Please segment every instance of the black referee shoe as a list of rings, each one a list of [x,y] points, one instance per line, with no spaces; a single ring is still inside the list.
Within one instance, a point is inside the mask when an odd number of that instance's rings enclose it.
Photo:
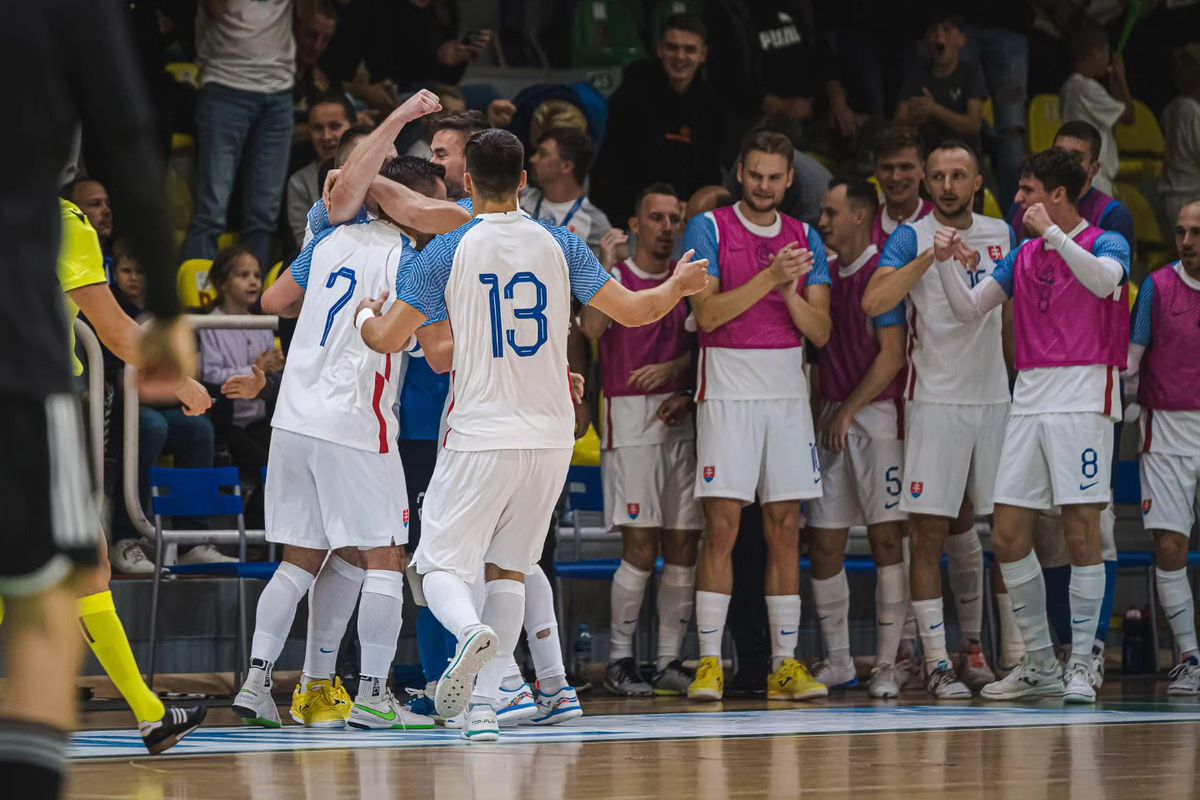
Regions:
[[[164,717],[156,722],[143,722],[138,725],[145,745],[152,756],[159,754],[171,748],[201,725],[207,713],[206,707],[199,705],[190,706],[166,706]]]

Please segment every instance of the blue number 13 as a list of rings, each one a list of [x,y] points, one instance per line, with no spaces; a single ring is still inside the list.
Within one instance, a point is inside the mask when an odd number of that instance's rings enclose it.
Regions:
[[[326,288],[333,288],[339,278],[345,278],[349,280],[349,285],[345,292],[337,299],[328,312],[322,337],[319,346],[324,347],[333,324],[334,318],[346,305],[352,296],[357,282],[355,271],[349,267],[344,267],[329,275],[326,284]]]
[[[492,358],[503,358],[505,340],[518,357],[533,356],[548,340],[548,321],[544,313],[547,305],[547,289],[532,272],[523,271],[515,274],[503,288],[504,299],[512,301],[517,285],[527,282],[536,289],[536,300],[533,306],[513,309],[513,316],[519,320],[535,320],[537,325],[536,340],[531,344],[517,344],[515,329],[502,330],[499,277],[492,272],[479,275],[480,283],[489,287],[488,295],[491,333]]]

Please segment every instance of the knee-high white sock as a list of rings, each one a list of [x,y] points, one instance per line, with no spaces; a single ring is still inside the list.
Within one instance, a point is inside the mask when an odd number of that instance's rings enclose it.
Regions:
[[[844,570],[829,579],[812,579],[812,589],[827,658],[832,664],[845,665],[851,662],[848,625],[849,601],[849,591],[847,578]],[[776,626],[772,621],[772,632],[773,642],[776,635]],[[793,647],[796,640],[793,636]]]
[[[303,674],[308,679],[329,679],[334,675],[338,650],[349,620],[358,601],[366,571],[347,562],[332,552],[309,591],[308,633]]]
[[[540,567],[535,567],[525,578],[525,598],[524,627],[538,683],[544,693],[552,694],[566,685],[566,673],[552,588],[548,578]]]
[[[699,653],[701,657],[712,657],[721,658],[723,633],[731,595],[727,594],[697,590],[696,595],[696,615],[699,643]]]
[[[1046,611],[1046,591],[1041,567],[1034,553],[1030,553],[1018,561],[1000,564],[1004,581],[1011,599],[1014,614],[1029,658],[1039,665],[1049,664],[1054,658]],[[1090,653],[1090,643],[1086,650]]]
[[[503,579],[487,582],[482,621],[496,632],[498,641],[496,654],[478,673],[471,702],[494,703],[499,694],[499,689],[517,642],[524,618],[525,595],[524,584],[518,581]]]
[[[946,647],[943,601],[941,597],[924,600],[913,600],[911,604],[916,620],[924,652],[924,662],[930,667],[935,667],[943,662],[950,663]]]
[[[484,573],[481,569],[475,576],[474,580],[468,584],[471,592],[472,600],[476,613],[481,615],[486,599],[486,588],[487,582]]]
[[[1105,587],[1105,569],[1103,564],[1081,566],[1072,565],[1069,589],[1072,638],[1072,650],[1071,663],[1090,664]]]
[[[876,627],[877,631],[876,654],[876,664],[895,664],[905,617],[909,610],[907,576],[903,563],[877,567],[876,599]]]
[[[910,603],[907,609],[901,636],[902,648],[907,655],[915,654],[915,643],[918,637],[916,618]],[[911,575],[911,552],[910,537],[906,535],[902,541],[903,566],[907,584],[907,577]]]
[[[661,670],[679,658],[680,649],[694,610],[694,600],[695,566],[686,566],[668,563],[664,565],[657,601],[657,611],[659,619],[657,661],[657,668]]]
[[[646,587],[651,575],[650,571],[640,569],[622,559],[614,577],[611,589],[611,619],[610,662],[633,656],[633,636],[635,632]]]
[[[965,644],[977,644],[981,639],[983,604],[983,549],[978,535],[973,526],[970,530],[949,536],[946,541],[949,581],[958,611],[960,632]]]
[[[422,585],[423,593],[430,609],[445,628],[461,641],[464,630],[480,623],[480,615],[476,608],[471,587],[453,573],[438,570],[422,575]]]
[[[251,649],[251,658],[273,665],[280,655],[292,626],[299,601],[309,589],[315,579],[314,575],[291,563],[284,561],[279,566],[260,596],[256,611],[256,620]]]
[[[798,633],[801,617],[801,597],[797,595],[767,596],[766,601],[769,622],[771,629],[772,669],[777,671],[786,659],[794,658],[798,640]]]
[[[396,571],[367,569],[363,584],[358,619],[358,631],[360,643],[360,675],[384,680],[385,685],[394,658],[402,620],[403,583],[402,574]]]
[[[996,594],[999,621],[1001,658],[999,663],[1006,667],[1012,667],[1019,663],[1025,654],[1025,647],[1021,632],[1013,612],[1013,606],[1011,596],[1006,592]]]
[[[1176,570],[1168,570],[1156,569],[1156,579],[1157,589],[1163,611],[1169,622],[1181,660],[1197,656],[1197,636],[1195,626],[1194,604],[1188,579],[1187,568]]]

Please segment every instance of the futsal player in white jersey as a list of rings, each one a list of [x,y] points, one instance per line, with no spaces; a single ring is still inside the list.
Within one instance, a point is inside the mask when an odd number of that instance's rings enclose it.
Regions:
[[[672,278],[656,288],[634,294],[612,281],[583,242],[565,230],[536,223],[518,211],[517,196],[525,183],[523,147],[512,133],[486,129],[467,140],[464,183],[472,198],[476,218],[453,233],[434,240],[417,258],[389,312],[377,320],[383,302],[364,303],[357,316],[365,343],[380,353],[400,348],[424,322],[449,319],[455,332],[449,425],[425,502],[422,539],[412,565],[426,603],[459,641],[454,658],[437,684],[435,703],[440,716],[449,717],[468,707],[463,736],[474,741],[492,741],[500,736],[493,705],[524,617],[524,575],[537,560],[569,463],[574,440],[574,412],[566,356],[571,294],[628,327],[652,323],[707,284],[706,262],[683,259]],[[475,608],[469,585],[482,567],[488,582],[482,614]]]
[[[911,224],[901,225],[888,241],[877,269],[864,295],[863,308],[869,314],[880,314],[907,297],[910,323],[904,478],[900,507],[913,520],[910,593],[925,653],[927,689],[936,699],[970,698],[970,689],[995,679],[980,646],[983,602],[983,553],[974,524],[975,514],[991,514],[993,492],[1009,402],[1008,380],[1002,347],[1000,308],[966,327],[954,317],[936,273],[932,271],[934,233],[944,226],[953,226],[979,259],[974,279],[986,274],[1016,245],[1007,223],[972,213],[970,204],[982,185],[976,153],[966,144],[952,139],[931,150],[926,161],[926,186],[935,205],[934,212]],[[947,651],[939,560],[944,552],[960,565],[950,573],[964,646],[957,676]]]

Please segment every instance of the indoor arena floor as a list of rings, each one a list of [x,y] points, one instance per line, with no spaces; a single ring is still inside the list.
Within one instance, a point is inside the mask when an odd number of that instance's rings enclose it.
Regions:
[[[1166,697],[1164,681],[1107,682],[1097,707],[1065,707],[1058,702],[1004,705],[976,702],[930,704],[922,693],[908,693],[898,702],[871,702],[860,688],[815,703],[795,704],[742,700],[702,706],[675,699],[624,700],[594,693],[581,697],[588,715],[558,727],[509,730],[498,744],[468,744],[452,730],[406,733],[321,732],[290,726],[274,731],[241,727],[226,707],[214,705],[204,726],[166,756],[147,757],[127,711],[88,712],[73,744],[68,798],[133,798],[137,800],[282,800],[393,800],[397,798],[669,798],[673,800],[737,797],[923,797],[1078,798],[1085,800],[1200,797],[1200,700]]]

